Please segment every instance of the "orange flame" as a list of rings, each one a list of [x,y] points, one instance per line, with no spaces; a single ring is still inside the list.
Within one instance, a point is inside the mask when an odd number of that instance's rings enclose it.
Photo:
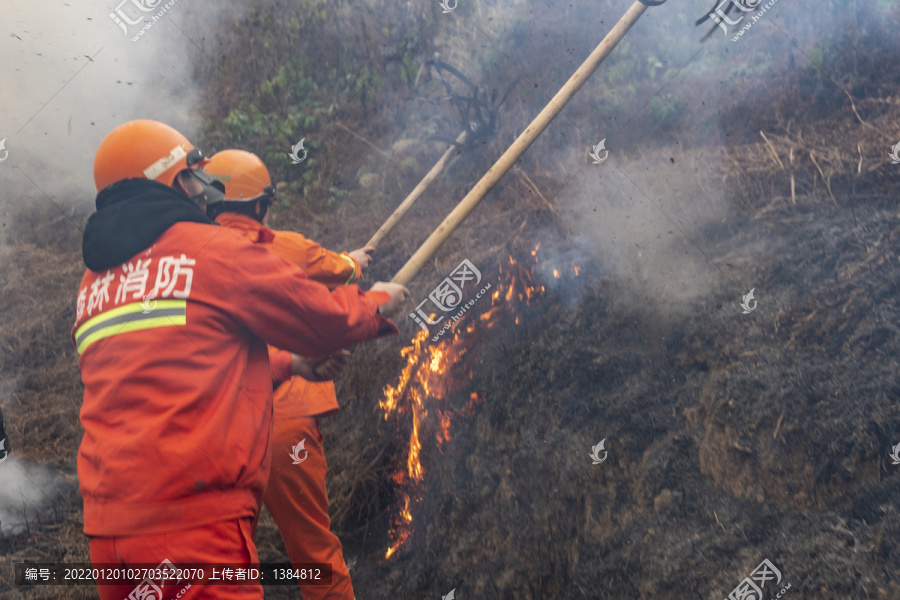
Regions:
[[[415,481],[419,481],[423,474],[422,466],[419,460],[419,453],[421,449],[421,443],[418,436],[418,426],[419,424],[418,411],[413,407],[413,416],[414,414],[412,433],[410,437],[410,447],[407,464],[408,466],[408,473],[411,480]]]
[[[479,319],[483,321],[490,321],[493,317],[495,313],[501,310],[501,306],[495,306],[490,309],[480,316]]]
[[[477,336],[479,328],[491,328],[506,314],[514,314],[516,326],[521,321],[516,311],[516,301],[530,305],[531,300],[546,292],[545,287],[535,282],[534,267],[526,268],[509,255],[507,268],[500,264],[500,280],[490,296],[490,306],[476,320],[465,315],[454,323],[439,343],[425,346],[431,333],[422,329],[400,353],[406,362],[395,385],[384,387],[384,399],[379,402],[386,421],[392,413],[412,415],[406,468],[396,472],[392,478],[402,489],[403,508],[394,520],[390,535],[393,542],[386,551],[385,558],[390,558],[410,536],[413,518],[409,500],[427,473],[422,461],[422,437],[427,440],[434,436],[438,448],[450,441],[454,416],[472,416],[474,409],[485,400],[476,392],[471,392],[469,402],[460,410],[450,410],[440,403],[451,383],[447,375],[448,369],[465,355],[472,340]],[[539,243],[531,253],[536,267]],[[581,268],[572,264],[573,271],[577,277]],[[554,278],[561,278],[558,269],[553,269]],[[429,408],[436,416],[429,420]]]
[[[421,348],[423,343],[430,333],[426,330],[421,330],[412,341],[412,346],[404,347],[401,351],[401,357],[407,357],[408,361],[401,374],[396,387],[386,386],[385,391],[385,399],[379,402],[380,408],[384,411],[385,419],[397,408],[398,402],[404,391],[412,375],[412,371],[418,363],[421,353]]]
[[[441,443],[447,442],[450,440],[451,422],[450,415],[446,413],[442,413],[440,419],[441,419],[440,426],[440,432],[437,440]]]

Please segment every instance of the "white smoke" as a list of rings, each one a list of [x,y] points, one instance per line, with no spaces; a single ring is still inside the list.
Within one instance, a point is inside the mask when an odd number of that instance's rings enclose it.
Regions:
[[[24,533],[39,520],[46,522],[50,518],[46,514],[47,508],[58,499],[59,475],[46,467],[17,458],[15,454],[10,454],[6,460],[0,464],[0,537]]]
[[[202,49],[207,32],[185,24],[199,22],[211,28],[237,4],[213,0],[128,0],[120,4],[90,3],[35,3],[29,0],[5,0],[0,7],[0,78],[2,85],[0,139],[6,138],[7,160],[0,164],[0,188],[6,202],[23,193],[36,202],[46,202],[45,193],[60,205],[92,201],[95,194],[92,173],[93,156],[102,138],[119,124],[139,117],[162,120],[191,137],[197,127],[197,109],[202,101],[192,75],[197,61],[212,60]],[[109,16],[119,9],[136,21],[136,16],[146,16],[146,22],[127,26],[128,34]],[[164,11],[162,18],[152,23],[136,43],[131,40],[160,11]],[[154,6],[153,12],[142,12],[135,6]]]
[[[657,153],[651,158],[610,156],[602,165],[589,164],[570,183],[560,196],[559,205],[573,235],[573,240],[581,252],[595,259],[633,292],[641,295],[640,304],[650,305],[655,312],[682,314],[695,310],[694,303],[706,297],[722,277],[706,253],[708,245],[702,234],[705,225],[728,218],[729,210],[722,201],[721,182],[693,172],[682,153],[675,163]],[[705,162],[710,159],[695,151],[697,161]]]
[[[35,207],[47,208],[51,202],[67,214],[77,205],[92,208],[95,191],[92,166],[94,153],[101,140],[116,126],[135,118],[153,118],[170,124],[191,138],[197,127],[197,115],[203,102],[192,75],[198,62],[212,60],[204,45],[209,33],[221,19],[245,8],[236,2],[205,0],[143,0],[143,5],[154,7],[147,20],[171,3],[171,7],[135,43],[131,39],[147,22],[128,26],[128,36],[109,15],[120,7],[131,15],[139,14],[138,0],[114,4],[78,2],[37,3],[29,0],[2,0],[0,7],[0,134],[8,155],[0,149],[0,211],[5,215]],[[44,514],[53,504],[64,477],[50,469],[30,463],[15,451],[0,466],[0,535],[21,534],[30,523],[51,517]],[[80,229],[76,218],[71,225]]]
[[[711,230],[735,219],[722,174],[723,149],[736,142],[728,137],[741,122],[723,122],[721,115],[747,99],[749,81],[755,87],[763,110],[766,91],[784,88],[804,63],[803,56],[781,29],[791,27],[813,44],[819,35],[802,26],[813,17],[807,4],[783,0],[735,44],[717,28],[705,44],[699,39],[716,26],[710,21],[698,28],[693,22],[719,3],[698,0],[688,3],[669,2],[649,9],[544,134],[575,142],[562,156],[547,157],[540,139],[531,150],[541,154],[541,166],[572,178],[552,198],[572,235],[573,248],[556,262],[589,261],[602,265],[603,274],[611,273],[622,286],[621,302],[650,311],[662,320],[679,319],[709,304],[718,292],[739,285],[721,267],[725,255],[752,256],[760,251],[742,242],[727,243],[708,237]],[[623,1],[606,5],[602,26],[596,27],[595,46],[631,3]],[[677,140],[665,125],[688,110],[693,128],[679,127]],[[602,164],[593,164],[587,153],[604,138],[608,157]],[[618,93],[632,85],[645,87],[632,103],[615,102]],[[565,74],[570,74],[580,61],[570,60]],[[539,39],[540,27],[535,25],[530,37]],[[600,25],[587,13],[583,20]],[[544,90],[546,96],[556,92],[555,88]],[[768,60],[759,65],[760,53]]]

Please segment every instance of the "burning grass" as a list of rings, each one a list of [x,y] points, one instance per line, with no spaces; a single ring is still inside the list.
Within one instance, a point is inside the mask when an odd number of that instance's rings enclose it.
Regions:
[[[397,470],[393,478],[404,506],[394,518],[390,534],[392,541],[385,554],[387,560],[409,539],[413,521],[412,505],[419,501],[422,483],[426,470],[422,460],[422,437],[435,440],[433,449],[440,451],[441,446],[450,441],[453,424],[460,414],[468,414],[480,400],[477,392],[472,392],[467,403],[457,409],[447,402],[449,390],[463,386],[466,378],[471,379],[472,375],[453,371],[484,332],[502,322],[518,325],[520,320],[520,306],[527,306],[546,292],[546,287],[538,283],[535,271],[548,269],[538,259],[539,243],[530,254],[531,265],[526,267],[510,255],[507,264],[499,265],[498,280],[490,297],[491,305],[477,318],[465,315],[454,322],[450,330],[452,335],[431,344],[430,331],[422,329],[400,353],[406,362],[396,383],[385,387],[384,397],[379,404],[385,420],[404,418],[410,430],[405,470]],[[561,278],[557,268],[548,267],[556,279]],[[579,269],[574,263],[572,269],[576,277]]]
[[[740,145],[721,148],[737,217],[764,225],[768,255],[759,256],[738,224],[709,225],[705,248],[737,280],[768,281],[757,312],[742,319],[737,313],[738,294],[716,298],[661,335],[651,329],[657,316],[615,301],[639,297],[621,281],[607,281],[568,310],[538,286],[592,273],[576,265],[543,265],[536,247],[527,266],[503,258],[490,305],[466,316],[437,344],[416,336],[400,357],[389,340],[359,348],[338,389],[344,414],[325,421],[332,516],[350,552],[361,558],[353,582],[371,596],[421,598],[458,586],[474,597],[526,599],[608,597],[666,600],[727,595],[742,574],[764,556],[774,560],[807,600],[866,597],[893,600],[900,596],[895,566],[898,561],[900,468],[889,464],[885,451],[898,440],[897,277],[900,231],[893,194],[898,172],[883,164],[892,142],[883,136],[897,119],[893,78],[868,94],[859,86],[848,86],[854,95],[837,119],[822,121],[807,97],[785,94],[767,110],[723,111],[721,118],[748,130]],[[17,452],[37,462],[63,461],[72,478],[78,439],[78,376],[67,336],[74,286],[81,273],[76,240],[66,239],[68,226],[41,230],[41,218],[23,230],[43,241],[11,239],[3,263],[3,377],[23,376],[4,405]],[[41,524],[30,535],[0,542],[3,560],[36,556],[73,562],[88,560],[76,492],[66,500],[74,508],[60,526]],[[493,247],[498,224],[520,216],[525,240],[546,215],[528,207],[507,180],[467,223],[472,237],[449,242],[446,253]],[[352,212],[312,219],[299,217],[299,201],[282,220],[325,243],[367,239],[373,224]],[[410,214],[405,237],[380,250],[369,281],[391,276],[437,220]],[[284,560],[278,533],[264,516],[258,537],[261,558]],[[456,197],[470,182],[456,173],[435,185],[434,198]],[[25,592],[23,597],[95,598],[91,587]],[[609,438],[609,461],[592,467],[586,451],[602,437]],[[828,67],[835,72],[895,77],[896,69]],[[807,118],[800,124],[745,121],[778,113]],[[381,397],[376,389],[387,373],[401,373]],[[267,597],[294,597],[296,589],[274,589]],[[535,177],[545,191],[562,182]],[[390,538],[374,530],[391,518]],[[781,243],[770,232],[788,231]],[[535,173],[526,156],[522,170]],[[389,193],[410,188],[405,180]],[[887,64],[881,49],[872,58]]]

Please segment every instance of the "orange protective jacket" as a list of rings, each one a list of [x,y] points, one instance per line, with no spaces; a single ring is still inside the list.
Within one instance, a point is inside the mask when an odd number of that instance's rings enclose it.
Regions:
[[[361,270],[357,261],[345,253],[339,254],[325,249],[320,245],[296,232],[269,229],[253,218],[239,213],[223,213],[215,219],[220,225],[236,230],[252,242],[262,245],[286,260],[302,268],[310,279],[322,283],[332,289],[356,280]],[[269,354],[273,381],[277,386],[275,393],[276,404],[280,398],[290,398],[292,415],[308,417],[329,415],[339,410],[333,382],[310,382],[300,377],[292,376],[292,360],[290,352],[269,345]]]
[[[146,535],[256,515],[269,474],[268,448],[272,425],[272,380],[265,342],[301,355],[321,355],[398,330],[375,310],[390,298],[384,292],[364,293],[352,284],[332,291],[309,280],[301,269],[225,227],[181,221],[168,228],[151,246],[120,265],[97,272],[87,270],[80,285],[72,337],[78,351],[85,392],[80,418],[85,431],[77,460],[87,536]]]
[[[356,281],[361,270],[358,262],[346,253],[338,253],[327,250],[317,243],[296,232],[271,230],[256,220],[243,214],[226,212],[219,215],[216,220],[220,225],[238,231],[252,242],[262,244],[287,260],[303,268],[309,278],[325,285],[332,289],[342,285],[350,284]]]

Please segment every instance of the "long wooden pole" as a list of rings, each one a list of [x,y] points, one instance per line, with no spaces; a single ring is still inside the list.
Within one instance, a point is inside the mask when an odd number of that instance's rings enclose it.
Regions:
[[[531,123],[420,247],[394,277],[391,281],[407,285],[426,262],[432,258],[436,252],[477,205],[523,154],[582,86],[621,40],[647,8],[642,2],[636,1],[596,48]]]
[[[410,193],[368,242],[367,246],[376,247],[387,236],[396,224],[404,215],[438,175],[443,170],[459,146],[452,145],[426,175]],[[466,132],[462,132],[456,139],[457,144],[463,144],[466,138]]]

